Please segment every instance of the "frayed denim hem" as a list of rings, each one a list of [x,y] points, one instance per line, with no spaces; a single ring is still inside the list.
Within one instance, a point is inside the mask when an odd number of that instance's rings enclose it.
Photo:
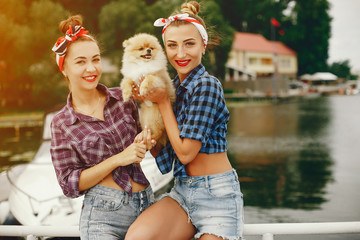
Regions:
[[[178,203],[185,212],[187,214],[188,218],[188,223],[192,222],[189,212],[189,211],[185,204],[179,199],[178,199],[171,194],[171,192],[169,193],[165,193],[160,196],[158,200],[159,201],[164,198],[167,197],[171,198],[172,199]]]
[[[195,239],[199,239],[202,235],[207,234],[213,235],[217,237],[220,237],[225,240],[225,239],[228,240],[245,240],[244,238],[237,236],[222,236],[214,233],[208,232],[197,232],[194,237]]]

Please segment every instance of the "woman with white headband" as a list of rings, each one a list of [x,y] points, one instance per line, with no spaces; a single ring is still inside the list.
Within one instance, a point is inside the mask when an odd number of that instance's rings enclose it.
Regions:
[[[59,184],[66,196],[74,198],[85,194],[80,222],[80,233],[81,239],[123,239],[130,225],[140,213],[153,203],[154,197],[148,181],[142,171],[139,164],[145,155],[146,149],[151,149],[151,136],[148,130],[141,131],[137,107],[134,99],[124,103],[120,87],[108,88],[99,83],[102,72],[100,51],[97,41],[81,26],[82,22],[81,16],[73,16],[61,22],[59,28],[66,35],[58,39],[53,48],[60,71],[68,81],[70,92],[66,105],[56,115],[51,124],[51,156]],[[143,143],[137,140],[144,139]]]
[[[139,100],[146,99],[157,103],[164,121],[169,141],[163,149],[154,149],[150,152],[155,156],[159,168],[162,173],[169,173],[172,169],[175,177],[174,186],[170,192],[162,196],[160,200],[144,211],[130,227],[125,239],[129,240],[146,239],[190,239],[194,237],[198,239],[226,239],[233,240],[242,238],[243,224],[243,201],[237,174],[231,165],[227,156],[227,146],[226,137],[229,112],[225,104],[222,86],[218,79],[208,74],[201,62],[204,53],[208,42],[208,37],[203,20],[197,15],[200,6],[196,1],[183,3],[181,12],[166,19],[157,19],[153,25],[163,27],[162,35],[168,59],[171,64],[177,71],[177,75],[173,81],[176,89],[176,101],[172,107],[165,89],[158,89],[143,98],[139,97]]]

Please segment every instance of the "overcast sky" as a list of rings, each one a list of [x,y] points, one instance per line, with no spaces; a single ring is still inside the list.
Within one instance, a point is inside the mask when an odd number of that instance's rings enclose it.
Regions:
[[[331,33],[329,55],[329,63],[340,61],[349,60],[353,71],[360,73],[360,0],[329,0],[331,6],[329,14],[333,19],[331,25]]]

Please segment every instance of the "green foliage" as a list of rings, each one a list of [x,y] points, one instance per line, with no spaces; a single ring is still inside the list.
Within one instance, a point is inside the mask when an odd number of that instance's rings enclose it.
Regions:
[[[111,2],[103,7],[99,15],[99,24],[101,33],[100,38],[103,45],[105,49],[105,54],[111,56],[115,61],[118,65],[120,62],[122,50],[122,44],[124,40],[141,31],[152,33],[143,27],[146,26],[147,19],[149,19],[147,15],[148,11],[146,11],[147,6],[144,0],[134,0],[130,2],[126,1],[115,1]]]
[[[349,80],[353,80],[357,79],[356,76],[354,76],[351,73],[351,67],[348,59],[343,61],[340,61],[332,63],[329,67],[329,71],[334,74],[338,76],[339,78],[343,78]],[[356,77],[354,78],[352,77]]]
[[[57,88],[59,80],[55,70],[55,65],[54,56],[50,54],[52,46],[59,35],[57,26],[60,20],[64,19],[66,12],[60,4],[54,3],[49,0],[41,0],[29,2],[18,0],[20,1],[6,1],[5,7],[1,8],[0,17],[0,34],[2,34],[2,40],[0,43],[0,49],[1,53],[0,58],[1,65],[0,70],[0,76],[1,82],[0,86],[1,106],[28,108],[33,108],[56,102],[58,94]],[[44,96],[48,101],[43,101]]]
[[[212,47],[210,44],[204,59],[203,58],[203,63],[211,74],[213,74],[220,79],[223,79],[225,75],[225,66],[232,46],[233,38],[235,31],[225,19],[221,12],[220,5],[213,0],[210,0],[203,4],[203,18],[206,22],[209,34],[209,37],[211,41],[218,43],[218,46]]]
[[[329,5],[328,0],[265,0],[261,1],[247,0],[216,0],[221,7],[223,15],[237,31],[246,32],[257,33],[261,34],[270,40],[278,40],[283,42],[298,53],[298,64],[299,68],[298,75],[306,73],[312,73],[327,70],[327,65],[330,31],[331,18],[328,13],[329,9]],[[279,21],[285,33],[284,37],[277,35],[272,38],[270,28],[270,20],[272,16]],[[283,11],[289,8],[291,2],[295,2],[295,7],[288,11],[290,14],[285,15]]]
[[[0,0],[0,7],[0,106],[22,106],[33,107],[53,103],[65,98],[67,86],[57,68],[51,48],[57,38],[61,35],[58,30],[58,25],[60,21],[67,18],[70,14],[81,14],[84,18],[84,25],[92,34],[97,34],[103,49],[103,55],[111,58],[116,65],[120,67],[123,49],[122,42],[137,33],[144,32],[154,34],[161,41],[161,28],[154,27],[153,22],[160,17],[167,17],[173,14],[175,10],[179,10],[184,0],[135,0],[129,1],[119,0]],[[328,14],[329,8],[328,0],[208,0],[202,1],[200,15],[204,18],[208,28],[210,38],[219,45],[215,47],[210,44],[203,59],[203,63],[209,72],[221,79],[224,75],[226,62],[232,46],[234,31],[250,32],[262,34],[268,39],[280,40],[293,49],[298,53],[299,74],[330,70],[340,77],[352,78],[348,71],[350,67],[348,62],[336,62],[328,68],[327,64],[331,18]],[[271,17],[277,19],[285,32],[284,36],[275,35],[272,39],[270,21]],[[169,68],[172,77],[175,73],[174,69]],[[288,7],[295,3],[293,8],[289,10]],[[285,8],[289,14],[284,13]]]
[[[183,1],[175,0],[159,0],[148,6],[145,0],[135,0],[130,3],[126,1],[113,1],[103,7],[99,15],[100,37],[105,49],[105,55],[110,56],[114,63],[120,66],[123,49],[121,42],[137,33],[144,32],[156,35],[161,42],[161,28],[157,28],[153,26],[153,22],[158,18],[163,17],[167,17],[174,13],[174,11],[179,9]],[[209,26],[213,26],[215,34],[216,41],[220,41],[220,45],[216,48],[211,49],[209,48],[203,62],[208,71],[220,77],[224,75],[225,65],[232,43],[233,35],[234,31],[219,12],[221,12],[219,5],[213,0],[203,2],[201,12]],[[171,75],[175,74],[173,70]]]
[[[262,35],[268,39],[271,39],[270,32],[270,20],[272,17],[280,21],[284,18],[283,12],[288,6],[289,0],[264,0],[260,1],[252,0],[216,0],[220,7],[222,11],[222,15],[229,21],[230,25],[238,31],[243,32],[257,33]]]
[[[90,32],[94,34],[99,34],[99,14],[101,10],[102,7],[110,2],[112,0],[53,0],[54,2],[58,2],[73,15],[78,14],[82,15],[84,19],[83,23]]]
[[[303,0],[297,2],[293,11],[296,13],[296,19],[291,19],[295,23],[286,30],[286,34],[284,37],[284,42],[298,53],[299,70],[298,74],[301,75],[305,73],[310,73],[326,71],[328,67],[327,64],[330,34],[331,30],[330,24],[332,20],[328,13],[329,9],[329,4],[327,0]]]

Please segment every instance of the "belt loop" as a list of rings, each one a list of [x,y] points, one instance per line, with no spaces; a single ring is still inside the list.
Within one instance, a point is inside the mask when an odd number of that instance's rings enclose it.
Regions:
[[[206,174],[205,179],[206,188],[209,189],[209,179],[208,181],[209,175],[208,177]]]
[[[127,192],[125,192],[124,206],[125,205],[127,205],[129,201],[129,196]]]

